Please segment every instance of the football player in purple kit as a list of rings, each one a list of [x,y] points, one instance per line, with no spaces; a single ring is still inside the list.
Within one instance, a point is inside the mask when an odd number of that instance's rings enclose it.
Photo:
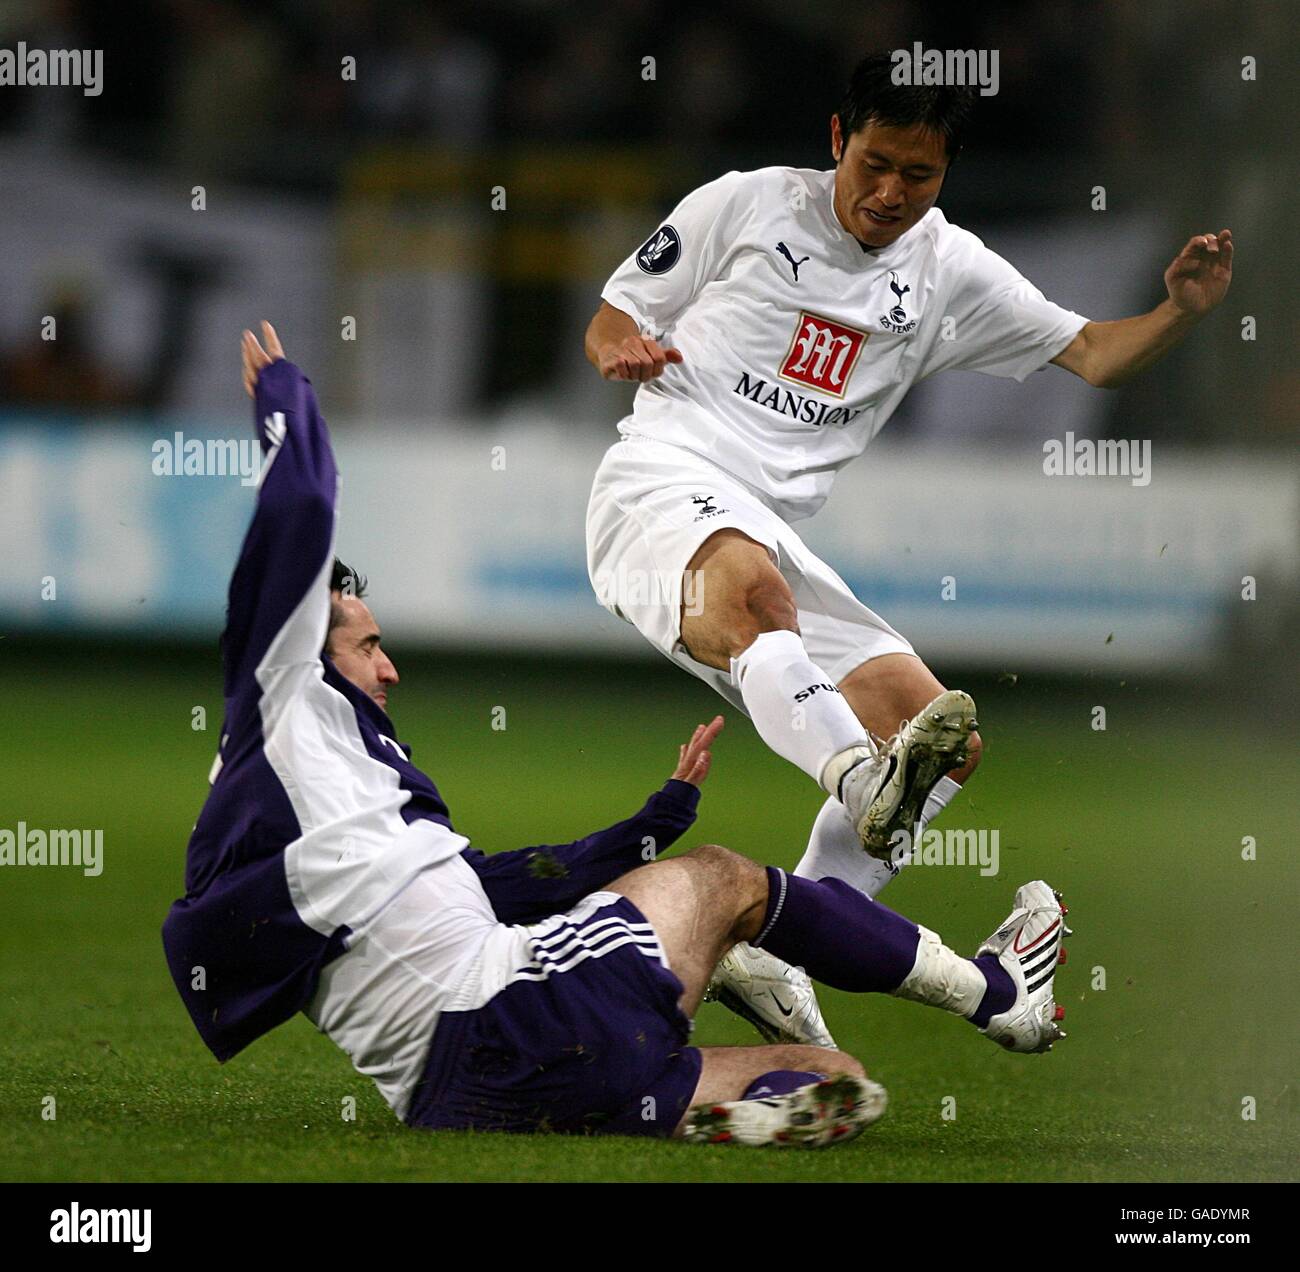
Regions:
[[[884,1112],[886,1092],[844,1051],[808,1045],[690,1046],[692,1019],[719,958],[742,939],[848,991],[889,993],[959,1014],[1007,1050],[1044,1051],[1059,1034],[1053,984],[1064,928],[1058,898],[1039,881],[1018,890],[1013,912],[971,959],[959,957],[935,935],[838,881],[798,879],[713,844],[655,861],[691,824],[722,719],[697,727],[669,781],[633,816],[576,842],[484,855],[456,830],[434,782],[414,765],[388,711],[388,692],[400,682],[357,578],[334,555],[339,475],[311,384],[289,360],[268,323],[262,341],[243,333],[244,376],[264,457],[255,511],[233,574],[223,646],[225,716],[210,791],[187,848],[185,896],[172,905],[162,932],[169,969],[201,1038],[222,1062],[300,1010],[344,1050],[404,1122],[414,1127],[635,1134],[753,1145],[823,1145],[851,1138]]]

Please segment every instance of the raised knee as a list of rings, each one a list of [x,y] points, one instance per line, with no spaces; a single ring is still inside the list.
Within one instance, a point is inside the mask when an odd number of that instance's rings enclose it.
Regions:
[[[798,631],[798,612],[791,592],[784,579],[773,571],[771,575],[755,579],[738,587],[719,607],[712,651],[717,658],[717,665],[722,666],[739,657],[763,634],[776,631]],[[699,661],[710,661],[693,648],[687,639],[688,651]],[[683,636],[688,635],[684,626]]]
[[[710,903],[725,910],[731,921],[729,932],[733,941],[746,941],[754,939],[761,929],[769,900],[769,884],[765,868],[752,860],[717,844],[704,844],[693,849],[680,859],[691,862],[697,871],[695,886],[710,899]]]
[[[689,851],[685,856],[713,867],[737,873],[742,873],[762,870],[752,860],[719,844],[713,843],[705,843],[697,846]]]
[[[760,914],[766,902],[768,886],[765,868],[751,859],[718,844],[702,844],[686,853],[686,859],[693,860],[708,871],[707,887],[716,895],[724,895],[736,904],[738,913],[743,917],[751,911]]]
[[[771,630],[797,630],[797,609],[790,586],[775,566],[767,547],[734,528],[723,528],[708,538],[688,563],[683,584],[681,639],[693,659],[724,670],[760,635]]]
[[[745,621],[746,644],[765,632],[784,630],[796,631],[798,615],[792,592],[780,574],[773,575],[756,580],[745,589],[741,599]]]

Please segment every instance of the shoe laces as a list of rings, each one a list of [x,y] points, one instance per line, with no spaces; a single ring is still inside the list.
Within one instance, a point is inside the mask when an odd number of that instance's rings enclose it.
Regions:
[[[867,734],[869,739],[877,749],[878,753],[885,754],[891,748],[900,737],[911,721],[903,719],[894,733],[887,738],[883,738],[868,729]]]

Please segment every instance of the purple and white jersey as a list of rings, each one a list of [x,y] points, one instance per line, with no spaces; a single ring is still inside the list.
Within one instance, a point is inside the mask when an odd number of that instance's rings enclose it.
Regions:
[[[411,763],[383,709],[339,674],[322,651],[326,639],[339,476],[312,387],[295,365],[280,359],[262,372],[256,391],[256,425],[264,456],[257,505],[231,582],[223,640],[225,718],[212,787],[187,847],[186,898],[175,903],[163,928],[172,974],[205,1043],[223,1060],[303,1007],[324,964],[344,950],[349,932],[421,869],[460,852],[468,842],[453,833],[446,806],[431,780]]]
[[[693,821],[697,790],[671,780],[635,817],[574,843],[484,856],[453,830],[447,807],[432,780],[413,764],[385,710],[339,673],[323,649],[327,636],[339,476],[311,384],[291,362],[279,360],[260,373],[254,414],[264,457],[255,511],[231,581],[223,646],[225,718],[210,791],[187,848],[185,897],[173,903],[162,930],[171,975],[204,1042],[222,1062],[302,1009],[370,1075],[400,1114],[440,1012],[479,997],[513,974],[514,924],[559,910],[644,861],[643,844],[665,849]],[[553,883],[524,868],[538,851],[555,857],[564,873]],[[486,977],[479,955],[500,945]]]

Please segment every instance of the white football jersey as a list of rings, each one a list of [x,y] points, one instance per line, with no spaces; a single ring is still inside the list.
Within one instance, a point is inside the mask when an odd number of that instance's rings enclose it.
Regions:
[[[913,384],[938,370],[964,368],[1022,380],[1063,350],[1088,320],[1056,305],[974,235],[949,223],[936,207],[886,249],[867,250],[841,226],[833,207],[834,171],[772,167],[750,172],[730,172],[688,194],[655,233],[614,272],[601,295],[657,339],[680,350],[685,360],[638,389],[632,414],[618,425],[622,435],[643,435],[696,452],[751,487],[788,522],[810,516],[826,501],[837,470],[864,450]]]

